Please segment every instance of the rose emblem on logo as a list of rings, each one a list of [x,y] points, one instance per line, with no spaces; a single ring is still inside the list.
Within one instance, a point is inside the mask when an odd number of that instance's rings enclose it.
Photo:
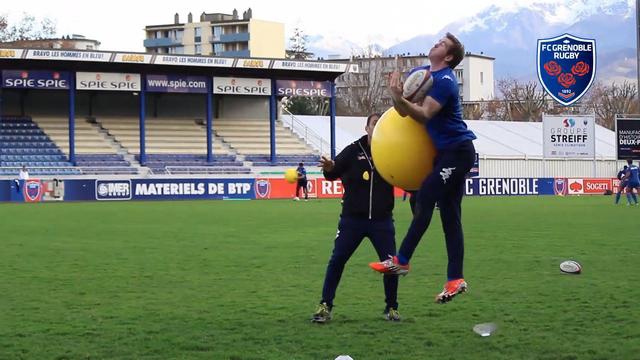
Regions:
[[[545,62],[544,67],[545,71],[551,76],[555,76],[559,75],[562,71],[562,69],[560,65],[555,61],[550,61],[546,63]]]
[[[575,77],[570,73],[563,73],[558,76],[558,81],[564,88],[568,88],[575,84],[576,82]]]
[[[573,75],[582,77],[583,76],[589,73],[590,69],[589,65],[583,61],[580,61],[572,66],[571,71]]]

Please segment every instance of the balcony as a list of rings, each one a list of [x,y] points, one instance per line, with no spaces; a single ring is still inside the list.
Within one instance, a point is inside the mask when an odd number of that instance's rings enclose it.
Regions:
[[[214,36],[210,37],[212,43],[213,42],[231,43],[234,42],[248,42],[250,38],[249,33],[234,33],[230,34],[223,34],[219,36],[219,40],[218,37]]]
[[[148,48],[161,47],[165,47],[181,45],[182,44],[178,41],[174,39],[170,38],[157,38],[153,39],[145,39],[143,43],[144,47]]]
[[[216,56],[227,57],[250,57],[250,53],[249,50],[240,50],[238,51],[224,51],[220,53],[216,53]]]

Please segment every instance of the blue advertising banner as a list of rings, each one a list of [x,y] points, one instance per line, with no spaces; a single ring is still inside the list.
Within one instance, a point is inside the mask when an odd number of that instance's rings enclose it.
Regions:
[[[11,185],[13,181],[7,180],[0,180],[0,201],[10,201],[11,199],[11,193],[12,187]]]
[[[289,80],[276,80],[277,96],[285,96],[290,97],[294,96],[309,97],[331,97],[331,87],[330,82],[324,81],[325,82],[315,81]]]
[[[587,91],[595,79],[596,59],[596,40],[581,38],[568,34],[564,34],[556,37],[538,40],[537,53],[537,69],[539,80],[549,95],[564,106],[569,106],[581,98]]]
[[[5,88],[30,89],[69,89],[69,72],[25,70],[2,70],[2,87]]]
[[[146,78],[147,91],[150,92],[173,93],[196,93],[207,94],[207,88],[206,77],[200,76],[174,75],[157,75],[149,74]]]
[[[265,198],[256,193],[256,183],[263,180],[243,178],[241,179],[142,179],[120,180],[64,180],[64,201],[96,201],[161,200],[200,200],[223,199],[248,199]],[[549,178],[468,178],[466,182],[465,191],[467,196],[511,196],[554,195],[558,192],[557,185],[557,179]],[[6,201],[21,202],[25,201],[22,189],[17,188],[13,180],[1,180],[0,185],[0,201]]]
[[[255,199],[254,179],[133,179],[129,180],[65,180],[65,200],[163,200],[231,199]]]
[[[467,196],[496,196],[529,195],[554,195],[554,178],[471,178],[466,180],[465,192]]]

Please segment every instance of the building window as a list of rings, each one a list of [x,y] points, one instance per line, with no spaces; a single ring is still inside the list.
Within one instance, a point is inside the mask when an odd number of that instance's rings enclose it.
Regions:
[[[184,32],[183,30],[177,30],[175,34],[175,40],[180,43],[182,43],[183,36]]]
[[[177,46],[179,47],[175,47],[175,53],[178,54],[184,54],[184,46]]]
[[[483,82],[483,72],[480,72],[480,83],[482,86]]]
[[[219,40],[220,37],[223,33],[222,27],[220,26],[214,26],[212,30],[214,38],[214,39]]]
[[[214,55],[219,55],[223,53],[224,52],[224,48],[222,43],[217,43],[213,45],[213,51]]]
[[[202,53],[202,45],[198,44],[196,44],[195,47],[195,54],[197,55],[201,55]]]
[[[199,27],[194,28],[195,32],[194,40],[196,43],[200,43],[201,41],[202,29]]]

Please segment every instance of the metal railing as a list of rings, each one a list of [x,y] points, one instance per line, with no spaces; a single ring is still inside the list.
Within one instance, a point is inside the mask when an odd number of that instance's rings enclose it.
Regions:
[[[313,130],[311,129],[298,119],[291,113],[287,110],[283,108],[282,111],[291,117],[285,123],[284,119],[281,119],[282,123],[286,126],[290,128],[291,132],[299,135],[304,141],[322,154],[330,151],[331,147],[329,143]]]
[[[164,171],[169,175],[201,174],[246,174],[252,172],[248,168],[241,166],[232,167],[228,166],[165,166]],[[150,173],[155,174],[154,170],[150,168]]]

